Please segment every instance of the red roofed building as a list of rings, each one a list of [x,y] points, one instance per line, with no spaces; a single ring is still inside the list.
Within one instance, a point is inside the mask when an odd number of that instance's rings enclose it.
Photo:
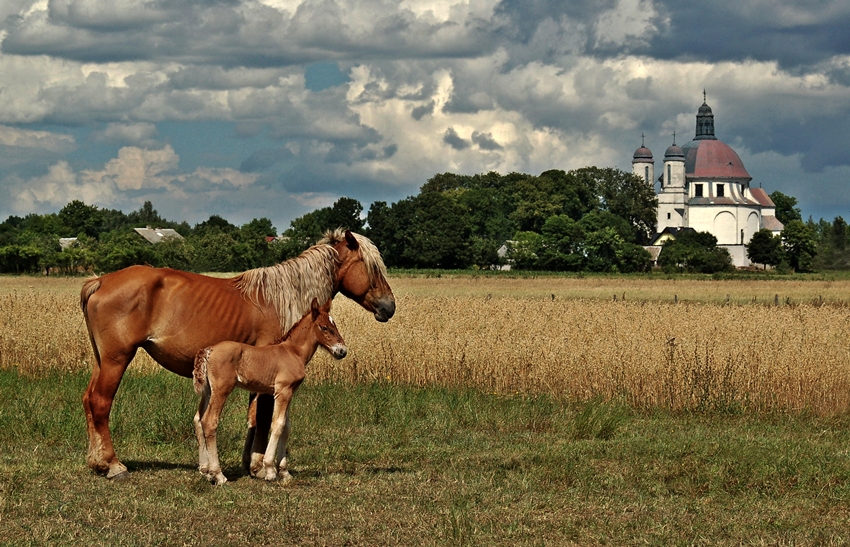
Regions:
[[[766,228],[778,235],[784,226],[775,218],[775,205],[763,189],[749,187],[752,179],[737,153],[729,146],[716,138],[714,131],[714,116],[710,107],[704,101],[696,117],[696,131],[694,139],[681,147],[674,142],[665,152],[662,173],[659,178],[657,232],[661,233],[667,228],[689,228],[714,234],[719,245],[728,249],[736,266],[749,266],[745,247],[755,232]],[[633,173],[641,177],[649,184],[654,184],[654,160],[650,151],[642,143],[633,156]]]

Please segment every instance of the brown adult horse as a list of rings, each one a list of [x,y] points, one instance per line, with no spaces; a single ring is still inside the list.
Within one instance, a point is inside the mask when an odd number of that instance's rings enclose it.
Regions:
[[[192,377],[195,356],[200,349],[227,340],[265,346],[277,340],[310,310],[312,298],[324,303],[339,291],[373,313],[378,321],[387,321],[395,313],[395,299],[386,277],[386,271],[377,248],[366,237],[337,229],[298,257],[270,267],[250,270],[231,278],[216,278],[165,268],[134,266],[87,281],[81,290],[81,305],[94,351],[95,362],[90,382],[82,397],[89,442],[87,461],[89,467],[111,478],[128,476],[127,468],[117,459],[109,429],[109,414],[123,374],[139,348],[143,348],[164,368],[185,377]],[[250,438],[253,434],[253,456],[243,455],[243,461],[260,461],[265,450],[272,404],[258,404],[256,431],[249,430],[246,452],[251,445]]]

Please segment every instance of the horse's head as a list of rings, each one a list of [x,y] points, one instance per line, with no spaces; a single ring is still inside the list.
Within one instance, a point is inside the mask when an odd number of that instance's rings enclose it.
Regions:
[[[329,299],[323,306],[319,307],[317,298],[313,298],[311,305],[312,328],[315,336],[319,344],[330,352],[335,359],[341,359],[345,357],[347,353],[347,348],[344,340],[333,319],[329,314],[331,306],[332,299]]]
[[[382,322],[388,321],[395,314],[395,298],[386,277],[386,270],[377,248],[369,239],[346,230],[344,236],[331,243],[336,250],[340,261],[336,274],[336,288],[344,295],[374,314],[375,319]]]

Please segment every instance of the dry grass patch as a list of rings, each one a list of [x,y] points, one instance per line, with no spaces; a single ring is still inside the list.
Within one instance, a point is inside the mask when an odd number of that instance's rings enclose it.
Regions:
[[[310,367],[311,378],[318,381],[390,381],[416,386],[471,387],[502,394],[541,393],[581,400],[594,398],[615,399],[637,408],[809,411],[823,416],[844,413],[850,405],[850,306],[843,303],[850,292],[850,281],[689,281],[654,278],[529,278],[481,276],[459,276],[451,278],[391,278],[398,302],[397,315],[383,325],[342,296],[336,299],[333,312],[350,347],[349,357],[336,363],[319,352]],[[90,368],[91,350],[78,302],[79,279],[0,278],[0,366],[36,375],[46,370],[77,370]],[[130,369],[149,372],[159,367],[141,350]],[[784,289],[779,307],[769,303],[780,285]],[[678,294],[678,305],[666,296]]]

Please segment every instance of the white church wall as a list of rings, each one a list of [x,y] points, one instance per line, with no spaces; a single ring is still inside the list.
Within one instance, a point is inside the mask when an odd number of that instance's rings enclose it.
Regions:
[[[739,243],[738,238],[737,220],[731,211],[726,210],[716,214],[713,220],[713,226],[710,231],[714,234],[718,241],[718,244],[730,245]]]
[[[748,216],[746,225],[744,242],[749,242],[755,233],[759,230],[760,226],[760,218],[758,213],[754,211],[751,211]]]

